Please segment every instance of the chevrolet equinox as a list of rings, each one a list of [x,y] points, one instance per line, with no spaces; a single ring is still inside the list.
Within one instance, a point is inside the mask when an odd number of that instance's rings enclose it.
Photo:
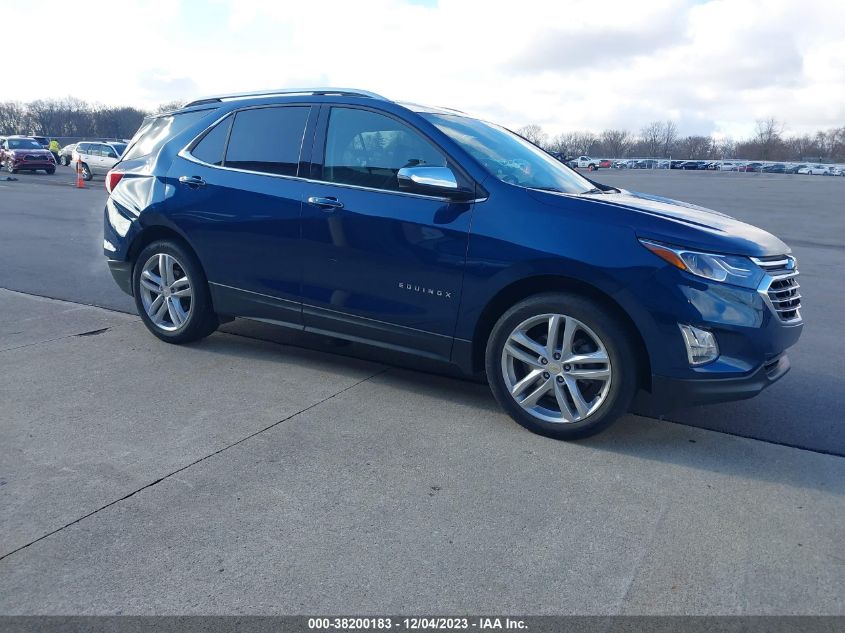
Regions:
[[[245,317],[451,362],[470,374],[485,373],[496,400],[519,424],[546,436],[569,439],[595,434],[630,409],[659,415],[676,406],[752,397],[790,369],[785,350],[798,341],[802,328],[796,263],[788,246],[768,232],[699,206],[603,185],[585,178],[513,132],[454,110],[394,102],[365,91],[329,88],[223,95],[194,101],[183,108],[146,119],[105,182],[110,195],[104,213],[104,251],[115,280],[134,300],[145,326],[158,338],[177,345],[210,335],[222,320]]]

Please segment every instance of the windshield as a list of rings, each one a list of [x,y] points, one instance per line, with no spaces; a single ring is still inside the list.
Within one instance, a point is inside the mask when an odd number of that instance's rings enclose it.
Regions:
[[[42,149],[41,145],[35,141],[31,139],[8,139],[8,145],[9,149]]]
[[[487,171],[502,181],[524,187],[572,193],[586,193],[594,190],[594,185],[533,144],[506,129],[493,124],[463,116],[428,113],[420,114],[456,142],[483,165]]]

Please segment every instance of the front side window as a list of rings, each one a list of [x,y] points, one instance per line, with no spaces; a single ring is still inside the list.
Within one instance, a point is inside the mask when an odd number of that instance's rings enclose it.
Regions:
[[[446,166],[447,162],[443,154],[431,143],[411,128],[392,118],[366,110],[336,107],[331,110],[327,134],[323,172],[323,181],[395,191],[399,190],[397,173],[402,167],[421,166]]]
[[[459,145],[488,171],[499,180],[524,187],[568,193],[585,193],[595,189],[591,183],[536,146],[517,135],[499,126],[469,117],[447,114],[423,113],[424,117]]]
[[[277,107],[256,108],[237,112],[232,127],[224,162],[224,166],[233,168],[278,175],[296,176],[305,129],[310,110],[310,106],[285,106]]]

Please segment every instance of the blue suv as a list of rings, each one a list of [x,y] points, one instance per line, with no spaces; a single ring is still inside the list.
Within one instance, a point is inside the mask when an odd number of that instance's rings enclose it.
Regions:
[[[606,186],[585,178],[513,132],[454,110],[394,102],[369,92],[332,88],[226,95],[194,101],[182,109],[148,118],[108,177],[103,246],[113,277],[134,298],[143,322],[154,335],[170,343],[191,342],[211,334],[222,320],[243,317],[402,351],[455,364],[471,375],[485,372],[496,400],[516,421],[534,432],[566,440],[596,433],[629,410],[659,415],[676,406],[751,397],[784,375],[790,366],[784,351],[798,340],[802,327],[796,263],[785,243],[761,229],[694,205]]]

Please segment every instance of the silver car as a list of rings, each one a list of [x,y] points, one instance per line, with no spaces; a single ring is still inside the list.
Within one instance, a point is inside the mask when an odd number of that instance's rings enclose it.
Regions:
[[[127,144],[123,142],[92,142],[84,141],[78,143],[72,153],[72,162],[75,167],[78,165],[82,172],[83,180],[91,180],[94,174],[106,174],[119,160],[126,148]]]

